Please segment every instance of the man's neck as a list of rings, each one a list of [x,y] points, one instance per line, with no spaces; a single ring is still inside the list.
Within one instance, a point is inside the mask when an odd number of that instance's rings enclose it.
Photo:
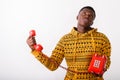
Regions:
[[[93,28],[89,27],[77,26],[77,28],[78,32],[83,33],[84,33],[92,29]]]

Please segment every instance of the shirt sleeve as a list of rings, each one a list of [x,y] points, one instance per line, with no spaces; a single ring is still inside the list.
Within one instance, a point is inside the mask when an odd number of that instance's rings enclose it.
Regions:
[[[111,62],[110,56],[111,58],[111,45],[109,39],[105,36],[104,37],[104,38],[103,42],[104,40],[102,48],[101,51],[102,49],[102,54],[106,55],[107,59],[106,68],[107,70],[110,66]]]
[[[60,40],[53,51],[52,52],[51,56],[49,57],[42,52],[37,51],[35,50],[31,52],[35,57],[38,61],[39,61],[46,67],[50,70],[52,71],[56,70],[63,60],[64,56],[64,49],[62,39],[60,39]]]

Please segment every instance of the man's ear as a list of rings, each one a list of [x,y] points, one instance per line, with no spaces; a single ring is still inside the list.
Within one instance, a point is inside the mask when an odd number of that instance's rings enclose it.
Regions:
[[[90,25],[91,25],[95,22],[92,21]]]
[[[78,20],[78,16],[76,16],[77,21]]]

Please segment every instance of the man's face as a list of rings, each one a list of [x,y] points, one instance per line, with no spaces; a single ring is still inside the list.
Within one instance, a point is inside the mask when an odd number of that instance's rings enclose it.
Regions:
[[[92,10],[86,8],[81,11],[79,13],[77,17],[78,23],[79,25],[85,27],[90,27],[93,23],[93,21],[95,17],[94,13],[95,14]]]

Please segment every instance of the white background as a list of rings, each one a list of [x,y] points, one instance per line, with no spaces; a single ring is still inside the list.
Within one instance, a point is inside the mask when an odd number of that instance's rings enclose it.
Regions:
[[[98,31],[100,31],[107,35],[111,42],[112,47],[111,60],[112,62],[110,68],[104,75],[105,80],[120,80],[120,75],[119,77],[120,71],[120,45],[120,37],[119,33],[120,21],[120,17],[119,0],[0,0],[0,80],[64,80],[64,77],[66,73],[66,71],[60,68],[53,72],[45,68],[40,62],[35,59],[26,43],[26,40],[29,34],[29,30],[34,29],[36,30],[37,34],[36,38],[38,43],[42,44],[44,48],[43,52],[47,55],[50,56],[52,51],[60,38],[71,30],[73,26],[76,26],[77,22],[76,17],[79,11],[83,6],[87,6],[87,5],[91,6],[95,9],[97,17],[95,19],[93,27],[98,28]],[[65,61],[65,59],[61,65],[66,66]]]

